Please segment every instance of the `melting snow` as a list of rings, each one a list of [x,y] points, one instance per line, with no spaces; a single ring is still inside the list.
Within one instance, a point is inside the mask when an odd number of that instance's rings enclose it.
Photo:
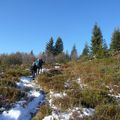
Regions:
[[[31,83],[32,79],[31,77],[21,77],[20,80],[21,81],[17,83],[18,87],[21,89],[28,87],[29,87],[33,88],[29,91],[28,92],[28,98],[30,99],[31,97],[34,98],[30,101],[29,102],[25,100],[22,100],[15,103],[14,107],[9,110],[10,111],[5,111],[1,114],[0,115],[0,120],[30,120],[32,116],[37,110],[36,108],[41,104],[44,102],[44,97],[45,97],[43,93],[41,92],[39,91],[41,90],[37,90],[35,89],[39,87],[36,85],[34,85],[36,84],[32,82]]]
[[[43,120],[55,120],[53,119],[60,120],[70,120],[71,117],[72,119],[72,115],[75,111],[79,113],[79,118],[83,118],[83,116],[92,116],[94,114],[95,110],[91,108],[75,108],[72,110],[67,111],[69,112],[60,112],[57,114],[54,112],[51,113],[53,114],[45,117],[44,118]]]
[[[60,120],[68,120],[73,116],[71,115],[75,113],[73,112],[78,112],[80,118],[83,118],[85,116],[92,116],[94,114],[95,110],[91,108],[82,108],[82,105],[79,109],[78,107],[76,108],[71,109],[66,112],[62,112],[58,109],[60,108],[57,108],[53,103],[52,105],[53,98],[61,98],[65,96],[67,96],[67,94],[65,92],[61,93],[56,93],[52,91],[50,91],[49,97],[50,95],[49,103],[50,105],[53,110],[52,111],[52,115],[48,116],[47,116],[42,120],[55,120],[53,119]]]

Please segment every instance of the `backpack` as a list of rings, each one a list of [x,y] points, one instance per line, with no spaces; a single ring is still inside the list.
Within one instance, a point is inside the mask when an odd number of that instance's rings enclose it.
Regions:
[[[37,67],[35,63],[34,62],[30,68],[31,71],[36,71]]]
[[[35,62],[35,63],[38,68],[39,64],[39,60],[38,58]]]

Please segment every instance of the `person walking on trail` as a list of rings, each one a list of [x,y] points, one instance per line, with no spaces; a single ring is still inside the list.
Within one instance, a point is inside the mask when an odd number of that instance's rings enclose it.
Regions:
[[[43,62],[42,58],[38,58],[35,62],[37,67],[37,76],[41,71],[42,73],[42,66],[44,62]]]
[[[31,69],[32,77],[34,81],[37,71],[37,67],[35,61],[32,63]]]

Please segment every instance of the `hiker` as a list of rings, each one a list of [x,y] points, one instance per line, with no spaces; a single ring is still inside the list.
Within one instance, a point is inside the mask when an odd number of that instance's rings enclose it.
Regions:
[[[32,77],[34,81],[36,75],[37,69],[37,67],[35,61],[32,63],[31,69]]]
[[[42,66],[44,62],[43,62],[42,58],[38,58],[35,62],[37,67],[37,76],[41,71],[42,73]]]

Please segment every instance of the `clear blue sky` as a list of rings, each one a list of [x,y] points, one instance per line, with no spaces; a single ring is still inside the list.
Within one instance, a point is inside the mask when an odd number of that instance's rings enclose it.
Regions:
[[[111,35],[115,27],[119,27],[120,25],[120,0],[0,0],[0,53],[9,53],[18,51],[25,52],[30,52],[32,49],[36,55],[37,54],[45,50],[45,46],[46,44],[49,40],[52,35],[54,39],[55,42],[57,38],[59,35],[62,39],[64,43],[64,51],[68,50],[70,52],[75,43],[79,54],[83,50],[85,42],[87,42],[90,44],[92,29],[93,29],[93,25],[97,22],[101,29],[103,34],[104,39],[106,39],[107,43],[110,44]]]

